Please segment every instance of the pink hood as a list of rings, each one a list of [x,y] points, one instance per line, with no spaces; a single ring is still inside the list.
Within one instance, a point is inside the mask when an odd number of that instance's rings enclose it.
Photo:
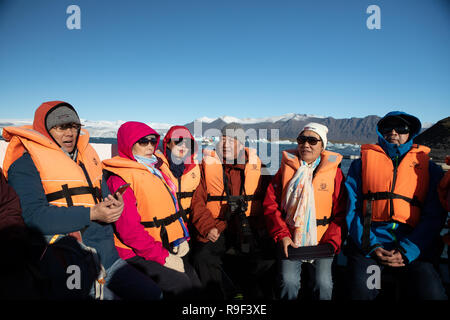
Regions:
[[[159,143],[160,139],[160,135],[153,129],[144,123],[140,122],[133,121],[129,121],[121,125],[118,131],[117,135],[118,153],[121,157],[136,161],[133,155],[132,150],[133,145],[141,138],[150,135],[155,135],[158,141],[155,150]]]

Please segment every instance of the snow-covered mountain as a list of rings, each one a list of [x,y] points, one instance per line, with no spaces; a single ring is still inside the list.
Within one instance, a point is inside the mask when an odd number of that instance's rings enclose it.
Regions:
[[[201,123],[202,133],[211,128],[215,128],[220,129],[225,123],[237,122],[242,124],[245,129],[278,129],[280,140],[287,139],[291,139],[296,136],[301,128],[308,122],[313,121],[325,124],[329,129],[329,140],[344,142],[363,143],[376,141],[375,130],[375,126],[380,117],[376,116],[369,116],[362,118],[336,119],[329,117],[291,113],[278,116],[259,118],[239,118],[225,115],[217,118],[203,117],[197,119],[185,125],[194,133],[194,127],[195,123]],[[121,120],[113,121],[97,121],[85,119],[81,119],[84,128],[88,130],[92,138],[116,138],[118,128],[126,121]],[[0,130],[6,126],[11,126],[32,125],[32,119],[0,119]],[[167,131],[174,124],[149,122],[147,124],[164,136]],[[423,129],[431,127],[433,123],[423,123]]]
[[[203,117],[194,120],[194,122],[201,122],[205,124],[213,123],[218,120],[222,121],[226,123],[236,122],[248,125],[262,123],[274,123],[279,121],[300,120],[306,120],[309,118],[325,118],[321,116],[307,115],[302,115],[293,113],[289,113],[284,115],[262,118],[239,118],[225,115],[217,118]],[[108,138],[116,138],[118,128],[126,121],[121,120],[113,121],[80,119],[85,128],[89,131],[91,137]],[[28,119],[0,119],[0,129],[6,126],[12,126],[31,125],[34,120]],[[163,123],[149,122],[148,125],[163,135],[164,135],[173,124]]]
[[[264,122],[273,123],[280,121],[299,120],[304,120],[310,118],[326,118],[323,116],[312,115],[289,113],[288,114],[277,116],[261,118],[240,118],[229,116],[223,116],[216,118],[202,117],[194,120],[194,122],[212,123],[217,120],[220,120],[226,123],[236,122],[238,123],[245,124],[266,123]]]

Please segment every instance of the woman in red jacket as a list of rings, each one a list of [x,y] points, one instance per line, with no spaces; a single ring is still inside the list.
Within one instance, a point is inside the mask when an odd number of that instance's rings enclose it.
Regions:
[[[309,123],[303,129],[297,138],[298,145],[296,149],[283,151],[281,165],[268,188],[263,205],[265,218],[269,233],[275,241],[281,245],[284,257],[279,260],[279,264],[277,280],[278,298],[292,300],[297,299],[300,286],[301,265],[305,262],[312,263],[315,267],[315,290],[321,300],[330,300],[332,296],[333,285],[331,271],[333,255],[339,252],[345,227],[345,213],[347,199],[343,173],[339,167],[342,156],[336,153],[325,150],[327,142],[327,127],[317,123]],[[293,259],[294,250],[288,250],[289,247],[310,247],[314,251],[327,253],[323,257],[315,256],[303,257]]]

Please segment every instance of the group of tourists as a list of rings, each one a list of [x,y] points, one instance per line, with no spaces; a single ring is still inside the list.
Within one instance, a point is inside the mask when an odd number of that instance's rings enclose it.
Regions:
[[[245,146],[245,131],[239,123],[229,123],[222,128],[220,138],[214,149],[204,149],[200,156],[197,143],[187,127],[172,126],[165,135],[160,150],[160,134],[145,123],[132,121],[122,124],[117,133],[117,156],[102,161],[89,143],[89,132],[84,129],[74,107],[63,101],[44,102],[36,111],[32,126],[4,127],[3,138],[9,142],[2,165],[0,204],[0,244],[3,258],[0,264],[0,297],[16,299],[77,299],[132,300],[191,299],[206,300],[253,299],[298,299],[306,276],[311,279],[313,297],[323,300],[335,299],[333,266],[341,249],[347,258],[343,298],[371,300],[377,297],[381,288],[368,286],[369,268],[375,266],[398,279],[403,299],[446,300],[447,294],[435,265],[443,246],[440,234],[450,208],[450,175],[429,159],[430,148],[414,144],[413,140],[422,129],[417,117],[398,111],[388,113],[377,124],[378,143],[361,145],[361,158],[353,161],[346,178],[340,167],[343,155],[327,150],[328,127],[318,123],[309,123],[299,130],[296,148],[283,151],[280,168],[273,177],[260,174],[264,167],[255,150]]]

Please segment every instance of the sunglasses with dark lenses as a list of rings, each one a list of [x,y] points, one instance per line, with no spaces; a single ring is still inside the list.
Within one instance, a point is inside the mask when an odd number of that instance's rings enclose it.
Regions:
[[[304,144],[306,142],[311,145],[316,145],[322,139],[318,139],[314,137],[309,136],[299,135],[297,138],[297,143],[300,144]]]
[[[193,148],[194,144],[194,142],[193,140],[188,138],[184,138],[180,137],[181,138],[175,138],[171,139],[177,146],[182,145],[184,143],[186,147],[188,147]]]
[[[394,130],[399,134],[406,134],[410,132],[410,131],[409,127],[405,124],[398,124],[396,125],[386,125],[382,127],[379,128],[380,133],[385,134],[392,132],[392,130]]]
[[[137,142],[140,146],[144,147],[148,145],[150,142],[153,146],[156,145],[158,140],[157,139],[153,137],[149,139],[145,137],[140,139]]]

